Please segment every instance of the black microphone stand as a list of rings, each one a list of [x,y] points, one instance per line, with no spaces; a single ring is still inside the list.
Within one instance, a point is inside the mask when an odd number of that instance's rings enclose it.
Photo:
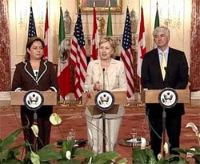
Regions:
[[[164,148],[164,146],[166,139],[166,111],[165,107],[163,107],[162,114],[162,129],[163,127],[162,134],[162,148],[161,153],[163,158],[165,159],[165,155],[166,155]]]
[[[103,152],[106,152],[106,122],[105,118],[106,120],[105,115],[106,115],[105,112],[102,112],[102,126],[103,130],[102,128],[103,132],[103,136],[102,134],[103,138]],[[105,68],[103,68],[103,91],[105,88]]]
[[[162,148],[161,153],[163,158],[165,159],[166,153],[164,149],[164,145],[166,140],[166,109],[163,105],[162,110],[162,130],[163,128],[162,133],[162,147],[161,145]],[[168,74],[167,67],[164,67],[165,73],[166,73],[165,76],[165,80],[169,75]],[[165,85],[168,86],[168,81],[164,80]]]

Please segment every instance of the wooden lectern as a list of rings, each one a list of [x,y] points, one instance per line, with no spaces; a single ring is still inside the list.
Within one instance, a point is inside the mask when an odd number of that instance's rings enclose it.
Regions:
[[[82,98],[83,104],[87,107],[88,107],[89,110],[92,115],[100,114],[101,112],[100,110],[95,107],[95,96],[96,96],[98,92],[96,91],[88,93],[84,93]],[[107,111],[106,114],[113,114],[117,112],[119,104],[120,105],[125,105],[127,102],[127,98],[126,91],[113,91],[112,93],[114,97],[115,100],[114,105],[111,110]]]
[[[108,151],[112,151],[113,147],[112,143],[116,142],[116,141],[118,134],[119,127],[121,122],[121,118],[123,115],[123,110],[119,110],[119,105],[125,105],[127,101],[127,98],[126,91],[114,91],[112,92],[114,99],[114,104],[109,110],[103,111],[97,108],[95,102],[95,98],[98,92],[88,92],[84,93],[82,98],[83,102],[83,104],[87,107],[86,110],[88,134],[88,140],[89,142],[92,146],[93,151],[97,153],[102,152],[100,151],[105,152],[108,150],[105,149],[109,149]],[[115,139],[112,138],[110,134],[112,133],[112,135],[115,135]],[[116,125],[113,128],[112,125]],[[106,141],[107,139],[107,143],[106,145]]]
[[[120,105],[125,105],[127,102],[127,98],[126,91],[112,91],[113,96],[114,94],[115,103],[113,104]],[[87,92],[83,94],[82,101],[83,99],[83,104],[87,106],[94,105],[95,105],[95,97],[98,92],[96,91],[88,93]]]
[[[160,93],[165,89],[161,90],[152,90],[144,89],[142,93],[142,94],[141,98],[143,103],[149,104],[154,103],[160,103],[159,99]],[[177,95],[177,103],[183,103],[185,104],[190,103],[190,92],[188,88],[186,89],[179,89],[175,90],[175,91]],[[164,158],[165,158],[165,154],[164,147],[166,135],[166,112],[165,108],[167,108],[163,106],[162,117],[162,124],[163,128],[162,139],[162,146],[161,153]]]
[[[12,91],[10,92],[11,100],[11,105],[24,105],[24,100],[23,102],[24,97],[27,92],[28,91],[22,91],[14,92],[16,91]],[[43,95],[44,99],[43,105],[57,105],[57,93],[52,91],[53,92],[49,91],[41,91],[40,93]]]
[[[143,103],[159,103],[158,99],[159,95],[162,90],[158,89],[160,90],[152,90],[144,89],[141,94],[141,99]],[[186,104],[190,103],[190,93],[189,89],[178,89],[174,91],[176,91],[177,92],[178,96],[178,102],[176,103],[182,103]]]
[[[57,93],[52,91],[41,91],[33,90],[33,95],[35,95],[35,93],[39,93],[39,96],[37,95],[36,99],[29,99],[31,97],[28,97],[28,99],[30,103],[25,104],[28,102],[23,100],[27,98],[27,94],[28,95],[30,95],[30,93],[32,90],[28,91],[18,91],[16,92],[12,91],[10,92],[11,100],[11,105],[14,105],[19,106],[24,105],[30,110],[33,112],[33,121],[32,125],[30,125],[31,127],[38,124],[38,120],[37,111],[39,109],[43,106],[47,105],[51,105],[52,106],[57,104]],[[34,151],[37,151],[38,149],[38,144],[39,142],[42,143],[35,134],[34,137],[35,135],[32,147]],[[36,104],[35,106],[33,105],[31,106],[30,104]],[[32,97],[36,98],[35,97],[35,96]],[[30,105],[29,107],[28,104]],[[38,105],[37,103],[38,101]],[[44,100],[41,100],[42,99]],[[33,101],[34,100],[36,101]]]

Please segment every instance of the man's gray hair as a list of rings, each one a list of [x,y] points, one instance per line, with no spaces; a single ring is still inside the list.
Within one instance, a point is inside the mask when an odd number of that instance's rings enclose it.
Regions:
[[[153,36],[156,36],[159,32],[163,32],[166,36],[170,37],[170,31],[167,27],[163,26],[158,26],[160,27],[156,27],[153,32]]]

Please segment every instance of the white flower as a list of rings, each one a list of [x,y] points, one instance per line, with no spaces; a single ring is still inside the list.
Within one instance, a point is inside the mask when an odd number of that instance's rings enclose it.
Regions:
[[[70,151],[66,151],[66,157],[69,161],[71,158],[71,152]]]
[[[141,138],[141,149],[145,149],[146,147],[146,139],[142,137]]]
[[[31,127],[32,130],[36,138],[37,136],[38,138],[39,129],[37,125],[33,124]]]
[[[199,136],[199,131],[197,127],[193,122],[189,122],[188,124],[187,122],[186,128],[191,127],[194,132],[195,132],[196,136],[200,137]]]
[[[89,160],[88,164],[92,164],[92,157],[90,157]]]
[[[166,143],[165,141],[164,146],[163,148],[165,153],[168,154],[169,152],[169,146],[167,142]]]
[[[160,160],[162,159],[162,154],[160,152],[157,156],[157,159]]]
[[[50,121],[52,125],[57,125],[61,124],[62,120],[58,114],[56,113],[52,113],[49,119],[49,121]]]
[[[189,152],[187,152],[186,157],[189,158],[193,157],[195,155],[193,153]],[[195,151],[195,148],[191,148],[190,150]]]
[[[40,164],[40,159],[39,155],[38,155],[32,151],[31,150],[31,155],[30,153],[31,158],[31,162],[34,164]]]

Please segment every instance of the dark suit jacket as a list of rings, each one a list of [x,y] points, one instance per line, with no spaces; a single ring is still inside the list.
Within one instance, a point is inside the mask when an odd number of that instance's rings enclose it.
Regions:
[[[57,89],[56,68],[55,70],[54,65],[46,60],[41,60],[40,65],[38,77],[37,80],[35,77],[31,66],[29,61],[22,62],[16,65],[16,67],[13,79],[12,86],[12,90],[17,90],[15,89],[20,88],[23,90],[28,91],[26,90],[36,89],[40,91],[44,91],[50,89],[54,90]]]
[[[165,80],[163,81],[160,67],[158,51],[157,49],[154,49],[146,54],[144,57],[142,65],[141,82],[143,88],[154,89],[163,89],[167,87],[173,88],[176,89],[185,89],[187,85],[188,81],[188,66],[186,58],[184,52],[171,48],[169,48],[168,61],[167,60],[166,75]],[[158,104],[147,104],[147,109],[149,113],[156,116],[161,115],[162,107]],[[174,108],[170,109],[167,110],[167,114],[170,115],[174,116],[184,114],[184,108],[183,104],[177,104]]]
[[[29,61],[25,61],[20,63],[16,65],[16,68],[14,74],[12,85],[12,90],[20,89],[26,91],[33,89],[35,89],[41,91],[45,91],[49,89],[54,90],[52,91],[57,91],[57,85],[56,70],[53,64],[54,63],[49,62],[46,60],[41,60],[40,65],[38,77],[36,80],[36,76],[35,78],[31,65]],[[53,107],[51,106],[44,106],[37,111],[38,117],[39,119],[40,117],[44,118],[44,116],[47,120],[52,112]],[[21,106],[21,107],[23,114],[26,113],[30,115],[33,115],[33,112],[29,110],[24,106]]]

